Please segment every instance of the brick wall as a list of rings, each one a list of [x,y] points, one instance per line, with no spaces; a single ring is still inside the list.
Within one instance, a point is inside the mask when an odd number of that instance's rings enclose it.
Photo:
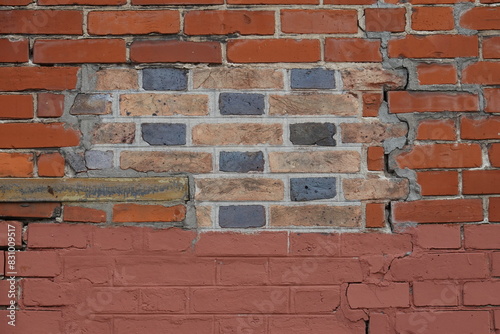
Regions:
[[[0,0],[0,254],[0,328],[2,333],[84,334],[191,333],[229,334],[288,333],[396,334],[421,333],[485,334],[500,333],[500,9],[498,0],[379,0],[37,0]],[[15,313],[17,326],[8,325],[8,315]],[[17,312],[7,309],[12,300]],[[9,254],[16,247],[15,260]]]

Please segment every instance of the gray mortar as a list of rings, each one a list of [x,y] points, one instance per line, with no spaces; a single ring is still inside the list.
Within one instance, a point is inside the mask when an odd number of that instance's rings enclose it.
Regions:
[[[454,4],[454,21],[456,29],[458,34],[467,35],[473,35],[478,32],[475,30],[471,30],[460,26],[460,17],[468,10],[476,6],[477,5],[473,2],[463,2],[459,3]]]

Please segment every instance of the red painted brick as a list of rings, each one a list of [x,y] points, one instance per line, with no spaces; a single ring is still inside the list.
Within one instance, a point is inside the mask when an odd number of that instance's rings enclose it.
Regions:
[[[195,231],[184,230],[177,228],[170,228],[166,229],[157,230],[153,229],[144,230],[145,238],[145,247],[152,251],[161,251],[164,253],[177,253],[190,252],[192,248],[192,244],[197,235]]]
[[[263,285],[268,283],[267,270],[268,272],[268,260],[265,258],[238,258],[234,259],[228,258],[217,260],[218,281],[220,285]]]
[[[286,62],[315,62],[320,60],[320,45],[318,40],[306,39],[301,40],[285,39],[255,39],[253,40],[229,40],[227,47],[227,55],[228,61],[235,63],[263,63]]]
[[[425,31],[446,30],[450,30],[454,29],[454,24],[453,7],[429,7],[426,6],[422,7],[413,7],[412,18],[412,29],[416,30]]]
[[[417,182],[421,188],[421,194],[424,196],[438,196],[453,195],[457,195],[459,190],[458,188],[459,184],[459,176],[457,171],[427,171],[423,172],[417,172]]]
[[[400,153],[396,158],[397,165],[401,168],[419,169],[436,168],[455,168],[478,167],[482,166],[482,154],[480,146],[477,144],[431,144],[429,145],[423,145],[413,146],[411,150],[407,152]]]
[[[500,248],[500,225],[468,225],[464,227],[464,233],[465,247],[469,249],[496,249]]]
[[[460,19],[460,25],[465,28],[476,30],[495,30],[500,29],[500,7],[475,7],[477,8],[472,8],[463,14]]]
[[[16,221],[0,221],[0,247],[5,247],[13,244],[17,247],[22,245],[23,223]]]
[[[48,124],[36,123],[10,123],[6,124],[0,124],[0,148],[39,148],[60,147],[75,146],[79,145],[80,139],[80,132],[71,128],[67,128],[65,124],[61,123],[52,123]]]
[[[22,300],[24,305],[29,306],[56,306],[69,305],[77,302],[77,297],[74,290],[77,284],[72,285],[72,290],[68,284],[56,282],[46,279],[24,279],[21,284],[22,288]]]
[[[364,255],[381,255],[402,256],[412,251],[412,247],[411,238],[407,235],[398,235],[375,233],[345,233],[341,235],[341,255],[344,256],[352,257]]]
[[[143,243],[143,231],[140,227],[128,226],[122,226],[118,227],[99,227],[94,229],[93,238],[93,243],[94,247],[103,250],[113,250],[124,251],[141,250]]]
[[[442,200],[421,200],[409,202],[397,202],[393,204],[393,214],[394,222],[399,223],[409,222],[426,223],[446,223],[469,222],[477,222],[483,220],[482,199],[444,199]]]
[[[489,58],[492,59],[496,59],[500,58],[500,37],[484,37],[483,40],[483,57],[487,59]]]
[[[48,64],[53,63],[118,63],[126,61],[126,48],[125,41],[121,39],[81,39],[79,40],[36,40],[34,46],[34,54],[33,59],[34,63]]]
[[[491,197],[489,200],[489,221],[492,222],[500,222],[500,197]]]
[[[208,63],[222,63],[221,45],[217,42],[200,42],[178,41],[171,41],[137,41],[133,42],[130,48],[130,59],[134,62],[142,63],[161,62]]]
[[[273,316],[269,318],[269,326],[267,334],[289,334],[294,332],[299,333],[311,333],[324,334],[328,333],[351,334],[365,334],[365,323],[361,321],[346,323],[343,321],[338,319],[334,316],[300,316],[294,315],[284,316]]]
[[[446,282],[434,282],[413,282],[413,290],[414,304],[417,306],[459,306],[460,287],[455,284]]]
[[[427,35],[423,36],[409,35],[400,39],[393,39],[389,41],[388,48],[389,57],[396,58],[400,57],[407,58],[445,58],[468,57],[478,57],[478,40],[477,36],[447,35]]]
[[[500,170],[474,170],[470,171],[468,170],[463,172],[462,176],[463,180],[463,194],[500,194]]]
[[[382,101],[383,97],[381,93],[365,93],[362,95],[363,103],[363,117],[377,117]]]
[[[65,160],[63,156],[59,153],[48,153],[39,155],[37,160],[38,172],[38,176],[43,177],[63,177],[65,174]]]
[[[397,91],[391,91],[389,94],[389,107],[391,113],[431,112],[437,112],[450,111],[454,112],[471,111],[479,111],[479,100],[478,96],[474,94],[464,93],[427,92]]]
[[[464,334],[474,333],[475,334],[490,334],[490,319],[489,312],[485,311],[436,311],[423,312],[396,313],[396,330],[400,333],[412,333],[439,334],[443,333]]]
[[[366,203],[366,228],[381,228],[385,227],[386,217],[385,209],[386,205],[383,203]]]
[[[37,108],[37,116],[45,118],[56,118],[62,116],[64,111],[64,95],[60,94],[45,93],[36,94],[38,99]]]
[[[2,306],[6,306],[10,305],[10,302],[12,299],[16,301],[17,304],[18,300],[17,291],[17,287],[18,283],[15,281],[5,280],[1,280],[0,283],[0,305]],[[11,282],[14,282],[13,288],[14,292],[14,298],[11,298],[10,294],[11,294],[9,290],[11,289]],[[3,267],[2,269],[1,267],[0,272],[3,272]],[[2,259],[1,261],[3,261],[3,257]]]
[[[326,313],[330,314],[333,310],[337,309],[340,304],[341,295],[339,286],[329,286],[327,287],[307,287],[291,288],[292,312],[300,314],[317,314]]]
[[[492,276],[500,276],[500,252],[495,252],[493,253],[492,254]],[[499,323],[496,325],[500,327],[500,323]]]
[[[46,90],[64,90],[76,88],[78,68],[74,67],[0,67],[0,90],[5,91],[10,91],[35,90],[41,89]]]
[[[347,296],[348,302],[351,308],[375,308],[398,307],[410,307],[410,302],[409,298],[410,288],[408,283],[393,283],[385,286],[379,286],[372,284],[349,284],[347,291]]]
[[[268,11],[251,11],[229,10],[217,10],[209,11],[206,10],[202,11],[189,11],[184,18],[184,32],[188,35],[224,35],[237,33],[243,35],[270,35],[274,34],[274,12]]]
[[[430,64],[424,63],[417,65],[417,74],[418,80],[421,85],[448,84],[457,84],[457,71],[455,66],[451,64],[438,64],[432,63]]]
[[[86,248],[89,243],[91,232],[91,226],[85,225],[68,224],[46,223],[30,223],[27,230],[28,240],[28,247],[33,248]]]
[[[0,34],[53,34],[76,35],[82,34],[83,16],[81,11],[65,10],[6,10],[0,12]]]
[[[24,39],[16,40],[11,40],[7,38],[2,38],[4,39],[0,39],[0,49],[3,51],[0,55],[0,62],[7,62],[18,63],[27,62],[29,59],[29,45],[28,40]]]
[[[0,217],[25,218],[51,218],[55,217],[58,213],[60,209],[60,204],[56,203],[0,203]]]
[[[492,116],[488,117],[478,118],[473,118],[461,117],[461,139],[467,139],[481,140],[488,139],[500,139],[500,116]]]
[[[392,329],[389,319],[388,315],[387,315],[383,313],[370,313],[369,316],[369,329],[368,329],[370,334],[385,334],[389,333]]]
[[[101,223],[106,221],[106,212],[102,210],[85,207],[75,206],[64,206],[64,221],[71,222],[82,222]]]
[[[289,240],[289,254],[295,256],[338,256],[340,253],[340,234],[336,233],[331,233],[327,234],[323,233],[290,233]]]
[[[462,83],[472,84],[496,85],[500,84],[500,62],[478,62],[472,64],[468,66],[463,70],[462,77]]]
[[[88,15],[88,30],[91,35],[127,35],[131,34],[138,35],[154,33],[165,34],[171,34],[178,33],[180,29],[180,19],[178,11],[162,10],[148,10],[144,11],[91,11]]]
[[[34,114],[34,110],[33,99],[32,95],[0,95],[0,119],[28,119],[33,118]]]
[[[376,40],[368,40],[356,38],[327,38],[325,44],[325,61],[334,62],[378,62],[382,60],[380,49],[380,41]]]
[[[416,238],[416,244],[420,247],[426,249],[457,249],[461,247],[461,229],[460,225],[440,225],[431,224],[427,225],[420,225],[412,231]]]
[[[152,315],[142,316],[116,316],[114,319],[114,330],[120,333],[126,334],[139,333],[153,333],[156,331],[160,330],[167,333],[185,333],[208,334],[213,334],[213,316],[183,316],[161,315]]]
[[[281,10],[281,30],[285,33],[312,34],[334,34],[339,33],[350,34],[357,33],[358,29],[357,14],[357,10],[310,10],[298,9],[296,10]]]
[[[17,276],[32,277],[53,277],[59,275],[61,272],[61,264],[58,255],[53,251],[24,251],[22,252],[16,252],[16,266]]]
[[[115,204],[113,208],[113,222],[125,223],[128,222],[176,222],[181,221],[185,218],[186,212],[186,207],[183,205],[170,206],[156,205],[126,204]]]
[[[406,8],[369,8],[364,10],[365,16],[365,25],[367,31],[378,32],[386,31],[393,32],[402,32],[405,30],[406,20],[405,16],[406,12]]]
[[[3,275],[4,275],[5,271],[5,253],[4,251],[0,251],[0,274]]]
[[[186,312],[188,298],[186,289],[180,288],[165,288],[159,287],[157,288],[144,288],[140,289],[141,299],[142,304],[140,306],[141,310],[148,312],[170,312],[182,313]]]
[[[195,246],[196,253],[200,256],[254,256],[277,255],[287,255],[288,239],[287,233],[281,232],[263,232],[256,234],[244,234],[228,232],[207,232],[201,234]]]
[[[495,113],[500,113],[500,89],[498,88],[483,88],[485,103],[486,104],[485,109],[486,112]]]
[[[16,326],[14,327],[8,325],[7,321],[0,322],[0,332],[5,334],[38,333],[60,333],[61,327],[63,321],[62,312],[57,310],[45,311],[30,311],[20,310],[16,312]],[[6,310],[0,310],[0,318],[7,319],[8,311]]]
[[[102,284],[110,285],[111,283],[114,272],[114,257],[108,256],[102,256],[102,253],[98,255],[92,255],[88,254],[84,256],[64,256],[63,261],[64,269],[63,267],[64,276],[64,280],[68,282],[83,280],[87,280],[94,285],[104,285]],[[125,275],[123,272],[118,271],[116,272]]]
[[[0,153],[0,177],[32,177],[34,164],[33,163],[33,155],[29,153]]]
[[[466,282],[464,285],[464,305],[471,306],[479,306],[496,305],[500,305],[500,281],[491,281],[489,282]]]
[[[432,254],[428,253],[417,257],[412,257],[398,258],[393,261],[389,273],[389,277],[394,280],[400,281],[417,280],[442,279],[451,279],[455,280],[460,279],[485,278],[489,275],[489,266],[486,254],[470,253],[452,253]]]
[[[455,121],[451,119],[432,120],[426,120],[420,121],[417,128],[416,140],[433,140],[452,141],[456,140],[456,132]]]

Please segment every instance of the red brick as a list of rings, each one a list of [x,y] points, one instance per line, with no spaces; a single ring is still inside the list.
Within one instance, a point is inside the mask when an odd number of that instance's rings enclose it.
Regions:
[[[36,40],[34,46],[34,54],[33,59],[34,63],[48,64],[53,63],[117,63],[126,61],[126,48],[125,41],[121,39],[81,39],[79,40]]]
[[[383,313],[370,313],[369,316],[369,329],[368,329],[370,334],[384,334],[389,333],[392,329],[388,315]]]
[[[412,257],[398,258],[393,261],[387,278],[398,281],[417,280],[440,279],[451,279],[456,280],[461,279],[484,278],[489,274],[489,268],[488,259],[485,254],[473,253],[449,253],[433,254],[427,253],[417,257]]]
[[[500,276],[500,252],[495,252],[493,253],[492,254],[492,276]],[[497,326],[500,327],[500,323],[497,323]],[[499,321],[500,319],[500,318],[498,319]]]
[[[0,153],[0,177],[32,177],[34,164],[33,163],[33,155],[30,153]]]
[[[402,256],[412,251],[412,245],[410,236],[406,235],[383,234],[379,233],[343,233],[341,236],[341,255],[345,257],[355,257],[365,255]]]
[[[385,203],[366,203],[366,228],[381,228],[385,227],[386,216],[385,209]]]
[[[380,50],[380,40],[368,40],[357,38],[327,38],[325,44],[325,61],[336,62],[379,62],[383,59]]]
[[[457,249],[461,247],[461,229],[460,225],[442,225],[430,224],[428,225],[420,225],[414,229],[413,233],[416,238],[416,244],[420,247],[426,249]]]
[[[64,274],[64,280],[69,282],[85,280],[89,281],[94,285],[103,285],[101,284],[111,285],[112,277],[115,272],[114,261],[114,257],[108,256],[104,256],[100,255],[70,256],[64,256],[64,266],[63,270]],[[120,274],[126,275],[126,273],[116,271]]]
[[[64,206],[64,221],[71,222],[82,222],[99,223],[106,222],[106,212],[102,210],[85,207],[73,206]]]
[[[94,247],[103,250],[110,250],[127,251],[140,250],[143,246],[143,230],[139,227],[131,226],[109,227],[101,227],[94,229],[93,242]]]
[[[367,164],[368,170],[373,171],[380,171],[384,170],[385,165],[384,156],[384,148],[379,146],[370,146],[367,150]]]
[[[76,35],[82,34],[83,16],[81,11],[65,10],[6,10],[0,12],[0,34],[53,34]]]
[[[423,36],[409,35],[403,38],[390,40],[388,46],[389,57],[396,58],[400,57],[407,58],[445,58],[468,57],[478,57],[478,40],[477,36],[447,35],[427,35]]]
[[[76,88],[78,68],[74,67],[0,67],[0,90],[5,91],[17,91],[37,89],[50,90],[63,90]]]
[[[22,246],[23,223],[16,221],[0,221],[0,247],[5,247],[14,242],[15,247]]]
[[[3,275],[4,275],[5,271],[5,253],[4,251],[0,251],[0,274]]]
[[[65,160],[63,156],[59,153],[48,153],[39,155],[37,160],[38,172],[38,176],[45,177],[63,177],[65,174]]]
[[[498,37],[484,37],[483,40],[483,57],[485,58],[496,59],[500,58],[500,37],[496,36]]]
[[[33,99],[32,95],[0,95],[0,119],[28,119],[33,118],[34,114],[34,110]]]
[[[192,244],[197,235],[195,231],[189,230],[185,230],[178,228],[169,228],[167,229],[160,229],[158,230],[154,229],[144,230],[145,236],[145,247],[152,251],[161,251],[164,253],[179,253],[190,252],[192,248]]]
[[[64,110],[64,95],[60,94],[45,93],[37,94],[38,98],[37,109],[37,117],[52,118],[62,117]]]
[[[85,225],[68,224],[46,223],[30,223],[27,231],[28,239],[28,247],[33,248],[86,248],[89,243],[91,232],[91,226]]]
[[[478,62],[472,64],[468,66],[463,70],[462,77],[462,83],[471,84],[475,84],[496,85],[500,84],[500,62]]]
[[[477,118],[473,118],[461,117],[461,138],[464,139],[482,140],[489,139],[500,139],[500,116],[488,116],[490,117]]]
[[[295,256],[338,256],[340,253],[340,234],[336,233],[290,233],[289,240],[289,254]]]
[[[177,222],[181,221],[185,218],[186,210],[184,205],[169,206],[157,205],[125,204],[115,204],[113,208],[113,222],[118,222],[122,223],[131,222]]]
[[[263,63],[286,62],[316,62],[320,60],[320,45],[318,40],[305,39],[301,40],[285,39],[255,39],[253,40],[229,40],[227,47],[227,55],[228,61],[235,63]]]
[[[381,31],[398,32],[402,32],[405,30],[406,20],[405,18],[406,10],[405,8],[369,8],[364,11],[365,15],[365,19],[366,31],[383,32]]]
[[[478,96],[474,94],[464,93],[427,92],[398,91],[391,91],[388,96],[389,98],[389,107],[391,113],[431,112],[439,112],[450,111],[454,112],[475,111],[479,111],[479,100]]]
[[[424,172],[417,172],[417,182],[421,188],[421,194],[424,196],[436,196],[457,195],[459,183],[457,171],[428,171]]]
[[[438,334],[442,333],[465,334],[473,333],[476,334],[490,334],[490,319],[489,312],[485,311],[439,311],[431,310],[433,311],[423,312],[396,313],[396,330],[399,333],[413,333]]]
[[[333,310],[337,309],[340,304],[341,295],[340,294],[340,287],[336,286],[330,286],[326,287],[307,287],[291,288],[292,308],[292,312],[300,314],[317,314],[326,313],[330,314]]]
[[[137,5],[195,5],[200,4],[200,5],[204,4],[209,5],[222,4],[225,2],[222,0],[132,0],[132,4]]]
[[[265,258],[225,258],[217,261],[217,269],[218,283],[221,285],[262,285],[268,283],[267,273],[268,269],[268,260]]]
[[[0,283],[0,305],[2,306],[6,306],[10,305],[10,302],[12,299],[16,301],[17,304],[18,300],[17,291],[17,287],[18,283],[15,281],[1,280]],[[13,282],[14,286],[14,290],[17,292],[14,292],[15,298],[11,298],[9,290],[11,289],[11,282]],[[3,267],[2,269],[1,267],[0,272],[3,272]],[[0,261],[3,261],[3,257],[2,259]]]
[[[166,333],[185,333],[208,334],[213,334],[213,316],[195,316],[191,315],[187,316],[157,315],[143,316],[145,315],[135,316],[127,315],[125,316],[116,316],[114,319],[114,330],[119,333],[153,333],[156,331],[160,330]]]
[[[16,326],[14,327],[8,325],[7,321],[0,322],[0,332],[7,334],[18,334],[31,333],[35,334],[50,333],[60,333],[61,327],[63,322],[62,311],[30,311],[18,310],[16,313]],[[8,319],[7,316],[9,311],[5,310],[0,310],[0,318],[4,319]]]
[[[268,11],[251,11],[229,10],[217,10],[209,11],[206,10],[202,11],[189,11],[184,18],[184,33],[188,35],[224,35],[237,33],[241,35],[270,35],[274,34],[274,12]]]
[[[500,305],[500,281],[491,281],[489,282],[466,282],[464,285],[464,305],[471,306],[481,306],[496,305]]]
[[[140,290],[142,305],[140,305],[141,310],[149,312],[174,312],[185,313],[188,298],[186,289],[178,288],[160,288],[144,288]]]
[[[7,5],[12,6],[22,6],[30,4],[33,1],[29,0],[0,0],[0,5],[5,6]]]
[[[463,171],[462,177],[463,181],[463,187],[462,194],[474,194],[478,195],[483,194],[500,194],[500,170],[474,170],[470,171]]]
[[[413,146],[411,150],[407,152],[400,153],[396,158],[397,165],[401,168],[419,169],[436,168],[456,168],[479,167],[482,165],[482,154],[480,146],[476,144],[431,144],[429,145],[423,145]]]
[[[228,0],[227,3],[230,4],[240,5],[247,4],[262,4],[266,5],[281,4],[289,5],[298,4],[319,4],[319,0]]]
[[[380,93],[365,93],[362,95],[363,103],[363,117],[377,117],[383,98],[382,94]]]
[[[38,4],[43,5],[121,5],[126,4],[126,0],[38,0]]]
[[[27,62],[29,59],[29,45],[28,40],[24,39],[16,40],[11,40],[7,38],[2,38],[4,39],[0,39],[0,49],[3,51],[0,55],[0,62],[7,62],[18,63]]]
[[[495,113],[500,113],[500,89],[498,88],[484,88],[483,90],[485,102],[485,110],[486,112]]]
[[[476,30],[496,30],[500,29],[500,7],[475,7],[477,8],[472,8],[463,14],[460,19],[460,25],[465,28]]]
[[[324,4],[344,5],[368,5],[376,3],[376,0],[324,0]]]
[[[492,222],[500,222],[500,197],[493,197],[489,199],[489,221]]]
[[[178,11],[161,10],[147,10],[143,11],[93,11],[88,14],[88,30],[91,35],[127,35],[132,34],[137,35],[154,33],[165,34],[171,34],[178,33],[180,29],[180,19]]]
[[[332,315],[318,316],[310,316],[284,315],[282,316],[273,316],[269,318],[269,328],[267,333],[274,334],[289,334],[294,332],[299,333],[311,333],[324,334],[328,333],[363,334],[365,333],[365,324],[363,321],[351,322],[347,323]]]
[[[413,282],[413,288],[414,304],[417,306],[458,306],[459,302],[460,288],[456,284],[444,282]]]
[[[418,80],[421,85],[448,84],[457,84],[457,74],[456,67],[451,64],[422,63],[417,66],[417,72]],[[432,7],[433,9],[440,7]]]
[[[426,120],[420,121],[418,125],[416,139],[419,140],[433,140],[452,141],[456,140],[456,132],[455,121],[452,119],[440,119],[438,120],[430,119]]]
[[[22,252],[16,252],[16,266],[17,276],[32,277],[53,277],[59,275],[61,272],[61,264],[58,255],[53,251],[24,251]]]
[[[347,291],[347,296],[348,302],[351,308],[375,308],[398,307],[410,307],[410,302],[409,298],[410,290],[409,283],[393,283],[385,286],[379,286],[372,284],[349,284]]]
[[[413,7],[412,18],[412,29],[416,30],[425,31],[446,30],[450,30],[454,29],[454,24],[453,7],[436,7]]]
[[[500,225],[468,225],[464,227],[464,233],[465,247],[469,249],[496,249],[500,248]]]
[[[21,281],[22,291],[22,295],[23,305],[28,306],[54,306],[69,305],[76,302],[76,296],[69,293],[68,285],[63,283],[56,282],[46,279],[25,279]]]
[[[482,199],[445,199],[443,200],[421,200],[409,202],[398,202],[393,204],[393,214],[394,222],[399,223],[411,222],[424,223],[446,223],[469,222],[477,222],[483,220]]]
[[[300,258],[270,258],[270,268],[269,273],[271,283],[275,285],[323,285],[340,284],[348,282],[361,282],[363,278],[362,268],[359,259],[347,258],[342,259],[336,258],[308,257],[302,257]]]
[[[0,124],[0,148],[38,148],[61,147],[75,146],[79,145],[80,139],[80,134],[78,131],[71,128],[67,128],[65,124],[61,123],[52,123],[48,124],[36,123],[9,123],[7,124]]]
[[[473,0],[410,0],[410,3],[415,4],[427,5],[444,4],[451,4],[463,2],[473,2]]]
[[[357,10],[310,10],[298,9],[296,10],[281,10],[281,30],[285,33],[312,34],[334,34],[338,33],[351,34],[357,33],[358,29],[357,14]]]
[[[222,63],[221,45],[217,42],[200,42],[178,41],[173,40],[171,41],[137,41],[133,42],[130,48],[130,59],[134,62],[140,63],[161,62],[208,63]]]
[[[288,239],[286,232],[261,232],[257,234],[244,234],[229,232],[224,233],[220,232],[207,232],[201,234],[195,246],[196,253],[200,256],[232,256],[283,255],[287,255]]]
[[[0,203],[0,217],[6,217],[33,218],[51,218],[55,217],[58,213],[60,208],[60,204],[56,203]]]

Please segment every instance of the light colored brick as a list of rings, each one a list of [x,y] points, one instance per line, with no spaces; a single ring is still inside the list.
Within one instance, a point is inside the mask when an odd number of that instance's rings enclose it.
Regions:
[[[283,89],[283,74],[280,70],[270,69],[246,68],[201,68],[193,70],[193,85],[196,90],[200,88],[205,89]]]
[[[406,124],[386,124],[379,122],[366,122],[362,123],[341,123],[342,142],[347,143],[363,143],[374,144],[381,143],[385,140],[392,137],[401,137],[407,135],[407,128]]]
[[[134,142],[135,136],[135,123],[102,123],[95,126],[92,131],[92,137],[91,142],[94,144],[129,144]]]
[[[96,73],[97,78],[96,85],[96,89],[101,91],[108,90],[133,90],[139,88],[138,83],[138,76],[137,71],[132,69],[118,68],[102,69]]]
[[[350,68],[341,70],[341,73],[344,85],[344,89],[349,90],[379,90],[383,88],[393,89],[404,87],[406,81],[403,73],[398,73],[384,69],[379,65],[373,65],[368,67],[362,67]]]
[[[347,200],[367,200],[390,199],[403,199],[407,196],[409,191],[408,180],[406,179],[387,179],[383,178],[373,179],[364,179],[359,178],[355,179],[343,179],[343,187],[344,195]]]
[[[283,130],[281,124],[238,123],[224,123],[222,124],[201,124],[194,126],[192,130],[193,144],[198,145],[256,145],[263,144],[278,145],[282,144]]]
[[[195,181],[196,189],[195,199],[201,201],[252,201],[256,200],[261,201],[279,201],[284,199],[284,186],[281,180],[266,178],[202,178]]]
[[[121,115],[126,116],[171,116],[175,115],[198,116],[208,115],[208,96],[199,94],[164,94],[142,93],[140,94],[124,94],[120,96],[120,107]]]
[[[269,113],[272,115],[306,115],[310,116],[321,115],[351,116],[355,116],[359,114],[359,104],[358,100],[354,95],[348,94],[297,94],[293,95],[271,95],[269,103],[270,107]]]
[[[307,152],[269,152],[269,162],[271,171],[279,173],[357,173],[360,169],[360,154],[355,151],[329,151]]]
[[[361,223],[361,210],[360,206],[340,206],[318,205],[294,206],[288,206],[277,205],[271,206],[270,221],[271,226],[312,226],[335,227],[359,227]]]
[[[138,151],[123,151],[120,156],[120,165],[122,169],[133,169],[140,172],[177,172],[200,173],[207,173],[212,171],[212,157],[211,153],[199,152],[173,151],[165,152],[160,152],[154,151],[150,152]]]
[[[200,227],[211,227],[213,226],[212,215],[212,207],[208,206],[203,206],[199,205],[197,206],[196,207],[196,214],[197,226]]]

